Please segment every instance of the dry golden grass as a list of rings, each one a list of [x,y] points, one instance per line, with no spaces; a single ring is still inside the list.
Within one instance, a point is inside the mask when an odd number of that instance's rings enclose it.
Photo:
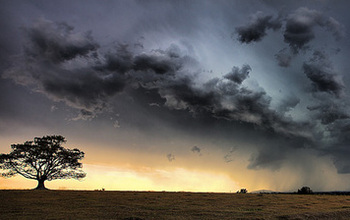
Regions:
[[[334,195],[313,195],[269,194],[220,194],[216,193],[158,192],[128,192],[98,191],[7,191],[0,191],[0,219],[130,219],[243,219],[350,219],[350,196]]]

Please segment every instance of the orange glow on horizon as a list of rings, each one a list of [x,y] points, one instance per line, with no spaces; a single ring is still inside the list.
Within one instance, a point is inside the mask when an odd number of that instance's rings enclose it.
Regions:
[[[147,167],[141,167],[137,170],[133,170],[125,168],[118,168],[99,165],[85,164],[84,169],[87,173],[87,177],[83,180],[79,181],[75,180],[63,180],[47,181],[45,184],[47,188],[51,189],[66,190],[64,189],[87,190],[103,189],[107,190],[140,191],[180,191],[203,192],[228,192],[238,190],[239,186],[228,176],[223,174],[218,174],[201,171],[192,171],[184,168],[162,169],[155,169]],[[0,188],[5,189],[28,189],[35,188],[36,182],[18,176],[14,178],[0,180]]]

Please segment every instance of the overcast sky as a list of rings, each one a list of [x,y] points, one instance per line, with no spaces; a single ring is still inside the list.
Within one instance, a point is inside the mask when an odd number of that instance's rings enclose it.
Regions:
[[[61,1],[1,0],[0,5],[0,29],[0,152],[9,152],[11,143],[20,143],[37,136],[59,134],[68,138],[67,147],[77,147],[86,153],[85,166],[88,176],[84,182],[59,182],[54,188],[64,187],[90,189],[104,187],[110,189],[147,190],[234,191],[242,187],[252,190],[264,189],[294,191],[306,184],[315,190],[349,190],[350,170],[350,103],[348,86],[350,81],[350,44],[348,39],[350,26],[349,2],[345,0],[283,1],[223,1]],[[7,188],[15,187],[19,182],[1,179],[0,187]]]

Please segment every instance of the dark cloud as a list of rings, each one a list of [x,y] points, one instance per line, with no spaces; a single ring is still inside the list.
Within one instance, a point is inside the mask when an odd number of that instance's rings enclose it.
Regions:
[[[98,68],[102,70],[106,69],[110,71],[116,71],[121,73],[125,73],[132,70],[135,71],[147,72],[150,71],[156,74],[163,74],[168,73],[172,74],[180,69],[181,69],[183,60],[180,49],[175,45],[171,45],[167,50],[154,50],[149,53],[144,53],[136,54],[131,51],[128,44],[119,44],[116,48],[115,52],[111,52],[105,55],[106,62]]]
[[[248,76],[249,78],[249,72],[251,71],[251,67],[250,66],[246,64],[245,66],[244,64],[240,70],[238,67],[233,67],[231,72],[225,75],[224,78],[231,80],[236,83],[241,84]]]
[[[242,43],[250,43],[254,41],[259,41],[266,35],[266,31],[269,29],[273,29],[275,31],[280,29],[282,25],[282,23],[280,17],[276,17],[274,20],[272,15],[265,15],[261,12],[258,12],[250,16],[250,20],[246,25],[235,28],[238,35],[238,40]]]
[[[169,162],[173,162],[171,161],[175,160],[175,155],[171,154],[173,153],[168,153],[170,154],[167,154],[167,160],[168,158]]]
[[[306,152],[310,149],[318,150],[320,146],[316,144],[314,137],[315,137],[315,132],[311,138],[304,138],[300,136],[295,136],[291,138],[284,138],[281,136],[266,135],[264,138],[259,141],[259,147],[256,152],[252,153],[247,168],[256,170],[263,169],[270,169],[276,171],[283,167],[285,162],[292,157],[297,152]],[[307,125],[309,130],[313,130],[314,128]]]
[[[327,132],[329,132],[329,136],[326,140],[330,143],[328,147],[324,148],[321,152],[332,156],[334,164],[337,169],[338,173],[343,174],[350,174],[350,160],[349,162],[350,150],[349,148],[350,144],[350,121],[348,116],[346,119],[342,119],[334,121],[334,122],[327,125]]]
[[[223,124],[228,123],[225,133],[230,133],[235,125],[235,133],[245,126],[253,130],[252,133],[267,137],[255,141],[256,145],[265,142],[256,153],[252,155],[248,168],[253,169],[265,168],[278,169],[293,149],[310,147],[334,156],[336,166],[340,172],[350,172],[342,152],[347,153],[346,148],[349,144],[347,125],[348,115],[347,110],[332,99],[340,99],[345,87],[324,52],[316,51],[311,59],[303,64],[304,72],[313,85],[312,102],[308,108],[310,114],[315,118],[295,121],[288,113],[293,111],[300,102],[299,97],[291,96],[281,100],[277,107],[265,90],[257,85],[249,87],[242,82],[250,76],[251,67],[247,64],[240,67],[233,66],[231,71],[222,77],[213,78],[206,81],[198,79],[200,72],[196,70],[198,62],[174,44],[165,49],[147,50],[137,45],[137,50],[128,44],[119,44],[113,49],[107,52],[100,48],[93,38],[91,33],[81,33],[64,23],[57,23],[40,19],[32,28],[24,28],[28,41],[23,53],[14,59],[14,65],[6,71],[4,76],[45,95],[53,101],[62,102],[80,112],[73,120],[89,120],[101,113],[113,111],[111,104],[113,98],[119,93],[144,102],[147,107],[158,113],[167,110],[173,115],[189,115],[193,122],[202,120],[204,115],[209,122],[219,121]],[[319,25],[335,34],[340,27],[335,20],[328,19],[333,24],[318,23],[319,16],[324,17],[316,12],[305,9],[301,9],[287,19],[286,32],[289,38],[286,42],[298,50],[306,45],[313,37],[313,27]],[[237,28],[241,42],[248,43],[261,40],[269,29],[278,30],[281,26],[280,20],[257,13],[248,26]],[[281,66],[288,66],[292,55],[288,55],[285,48],[275,56]],[[316,139],[325,140],[327,131],[332,134],[337,147],[328,151],[332,147],[321,143]],[[226,162],[232,161],[233,150],[224,156]],[[176,157],[171,153],[166,155],[169,161],[173,161]],[[118,128],[124,119],[117,119],[114,126]],[[305,17],[313,22],[310,24],[298,20]],[[293,24],[296,29],[300,26],[306,26],[300,31],[293,32]],[[196,153],[200,153],[200,148],[195,146],[191,150]],[[315,97],[325,94],[326,100]],[[140,106],[134,104],[135,109]]]
[[[307,138],[309,134],[310,125],[306,123],[297,123],[272,109],[270,105],[271,99],[261,87],[254,90],[249,89],[234,81],[223,78],[215,78],[203,84],[203,86],[196,85],[191,78],[186,77],[175,80],[168,81],[157,88],[161,97],[165,99],[165,106],[173,109],[190,111],[195,116],[205,113],[210,115],[215,118],[231,121],[237,121],[256,125],[260,129],[273,132],[284,137],[298,137]],[[292,110],[294,102],[285,106],[286,109]]]
[[[162,87],[158,87],[159,93],[162,97],[166,99],[165,106],[170,107],[168,108],[180,110],[181,109],[188,110],[194,114],[199,113],[205,111],[211,111],[213,108],[213,103],[217,102],[214,99],[216,98],[215,94],[211,91],[207,91],[200,88],[196,88],[192,79],[188,77],[184,77],[186,78],[181,78],[176,80],[172,80],[165,83],[166,84],[162,83]]]
[[[208,116],[215,119],[254,125],[256,129],[269,133],[275,138],[293,138],[307,142],[311,135],[311,125],[307,123],[294,122],[291,118],[285,116],[271,107],[271,99],[262,88],[246,88],[242,83],[249,75],[251,68],[247,63],[240,68],[233,66],[232,71],[220,78],[213,78],[201,84],[197,82],[196,74],[191,73],[197,63],[195,59],[183,53],[175,44],[164,50],[156,50],[137,52],[132,50],[128,44],[120,44],[112,51],[105,53],[96,47],[92,47],[88,53],[85,49],[72,51],[70,55],[62,55],[61,49],[54,53],[45,47],[37,46],[36,37],[31,36],[32,31],[28,27],[29,43],[25,51],[16,63],[17,65],[7,70],[5,76],[12,79],[16,82],[31,87],[35,91],[41,92],[54,101],[61,101],[81,112],[72,120],[89,120],[104,112],[112,112],[113,110],[110,104],[112,97],[122,92],[132,95],[134,90],[142,87],[145,98],[150,95],[159,97],[154,99],[144,99],[147,105],[155,102],[166,108],[187,111],[195,117]],[[45,21],[41,32],[33,27],[43,39],[50,38],[52,45],[73,45],[77,43],[77,47],[70,46],[69,48],[80,48],[81,42],[88,42],[92,45],[97,45],[90,36],[76,33],[66,27],[62,29],[56,28],[57,24]],[[263,166],[265,154],[251,159],[251,168]],[[283,104],[282,110],[287,111],[296,106],[295,99]],[[167,157],[170,162],[175,159],[174,154],[168,154]],[[60,38],[53,35],[67,35],[63,43]],[[192,148],[192,151],[200,153],[200,148]],[[73,36],[80,36],[76,42]],[[120,126],[118,121],[116,127]],[[230,160],[229,156],[225,159]]]
[[[308,106],[307,108],[308,110],[317,112],[316,114],[316,118],[320,120],[322,124],[327,125],[336,121],[337,120],[347,119],[350,117],[349,116],[344,109],[343,109],[337,104],[333,102],[325,102],[321,105],[313,106]]]
[[[269,97],[262,91],[258,93],[250,91],[254,96],[245,96],[243,89],[238,85],[250,74],[232,74],[228,74],[225,78],[230,79],[237,84],[230,87],[232,93],[219,92],[227,98],[228,94],[240,94],[240,99],[235,99],[232,103],[242,100],[239,104],[244,111],[230,110],[223,108],[217,108],[216,116],[230,120],[240,120],[244,121],[241,112],[250,119],[254,118],[254,122],[250,120],[250,123],[255,123],[258,127],[279,134],[273,138],[277,140],[289,133],[293,140],[293,144],[287,142],[283,145],[273,142],[265,146],[261,146],[261,150],[251,156],[248,168],[253,169],[269,168],[273,170],[281,167],[285,158],[291,153],[292,145],[302,147],[311,148],[319,152],[323,152],[333,158],[335,166],[339,173],[350,173],[350,163],[346,159],[349,154],[348,146],[350,145],[349,132],[349,118],[348,103],[341,99],[345,93],[345,86],[341,77],[336,71],[330,59],[324,51],[316,50],[308,61],[303,62],[302,69],[312,86],[312,103],[308,107],[310,119],[305,122],[296,122],[287,113],[291,112],[301,102],[300,98],[293,96],[282,99],[274,112],[271,108]],[[341,23],[319,11],[302,7],[287,16],[285,20],[284,41],[290,45],[290,51],[286,48],[279,51],[275,56],[279,66],[284,67],[289,67],[292,60],[299,51],[310,48],[310,43],[318,34],[315,28],[319,27],[333,35],[336,40],[340,40],[344,35],[344,27]],[[239,35],[239,39],[243,44],[261,40],[266,34],[268,17],[256,16],[250,24],[236,29]],[[306,126],[310,132],[295,132],[301,129],[305,129]],[[243,108],[247,104],[251,108]],[[236,72],[240,71],[237,67]]]
[[[92,38],[90,32],[83,33],[79,33],[73,32],[74,28],[63,22],[61,23],[54,22],[44,19],[40,19],[34,26],[29,29],[25,28],[26,33],[30,39],[30,43],[26,49],[27,56],[38,59],[44,59],[48,61],[55,62],[61,62],[72,59],[78,56],[84,56],[88,54],[88,53],[97,49],[98,45]]]
[[[119,73],[124,73],[132,69],[133,63],[132,64],[133,59],[133,55],[129,49],[129,45],[127,44],[118,44],[116,48],[115,47],[115,51],[107,53],[105,56],[105,62],[102,64],[101,62],[101,66],[96,67],[97,69],[102,70],[115,71]]]
[[[287,17],[286,26],[284,33],[284,41],[289,44],[294,53],[298,53],[301,49],[305,49],[308,43],[315,38],[314,27],[318,26],[322,27],[331,32],[336,38],[336,39],[340,39],[344,34],[342,25],[332,17],[326,17],[322,12],[315,10],[311,10],[305,7],[301,7]]]
[[[200,154],[201,153],[201,149],[199,147],[195,146],[191,148],[191,150],[193,153],[197,153]]]
[[[152,70],[157,74],[163,74],[172,71],[172,72],[176,71],[177,68],[175,67],[169,66],[170,63],[166,60],[160,60],[156,59],[158,58],[157,56],[153,57],[145,54],[141,54],[140,56],[135,57],[134,64],[135,65],[134,67],[136,71],[145,71]]]
[[[292,60],[292,55],[289,53],[288,52],[287,48],[285,48],[281,50],[276,54],[275,53],[275,57],[278,62],[278,65],[282,67],[289,67]]]
[[[107,98],[122,90],[125,84],[124,79],[117,74],[113,74],[107,75],[103,72],[95,70],[90,66],[96,61],[95,55],[98,45],[92,38],[90,33],[84,33],[74,32],[72,27],[64,23],[56,23],[44,19],[40,19],[30,28],[25,28],[26,35],[28,36],[28,41],[25,47],[23,54],[14,60],[13,67],[5,71],[3,77],[12,79],[19,84],[29,86],[35,91],[43,93],[56,102],[64,101],[67,105],[80,110],[79,118],[89,118],[94,117],[96,113],[104,111],[108,108]]]
[[[90,33],[85,33],[74,32],[73,27],[63,23],[52,22],[44,19],[40,19],[30,28],[25,28],[28,39],[24,52],[14,60],[13,66],[6,71],[3,77],[12,79],[19,84],[28,86],[39,92],[43,93],[51,99],[57,102],[63,101],[68,105],[81,111],[75,119],[90,119],[102,112],[110,111],[109,100],[114,95],[123,91],[126,86],[136,85],[140,84],[143,86],[151,88],[153,86],[160,87],[162,83],[166,83],[167,79],[187,63],[193,64],[191,58],[186,56],[181,56],[178,48],[174,45],[170,46],[167,50],[157,50],[146,53],[137,54],[129,50],[128,45],[124,44],[119,44],[114,52],[110,52],[105,55],[99,50],[97,44],[92,38]],[[157,81],[164,81],[158,85]]]
[[[317,50],[313,52],[313,56],[308,62],[304,62],[303,67],[304,72],[311,81],[315,92],[326,92],[334,95],[338,97],[342,94],[342,91],[344,87],[341,79],[339,75],[335,73],[332,65],[327,55],[321,51]]]
[[[252,154],[250,160],[249,158],[250,163],[247,168],[249,169],[253,169],[257,170],[260,169],[269,168],[273,170],[277,170],[281,168],[282,165],[285,158],[285,156],[283,152],[281,152],[278,148],[276,149],[265,151],[260,151],[262,152]]]
[[[314,97],[317,104],[308,106],[307,108],[312,114],[312,118],[320,131],[315,137],[314,143],[318,151],[323,155],[325,154],[330,156],[333,161],[338,173],[350,173],[350,163],[347,158],[350,156],[349,152],[350,140],[350,125],[349,102],[346,100],[334,97],[334,94],[324,93],[314,93]]]

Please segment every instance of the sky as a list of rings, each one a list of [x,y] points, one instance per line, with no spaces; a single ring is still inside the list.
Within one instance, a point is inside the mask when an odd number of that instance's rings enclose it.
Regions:
[[[45,184],[51,189],[84,189],[173,191],[234,192],[242,188],[253,190],[295,191],[303,186],[308,186],[315,191],[350,190],[350,126],[349,71],[350,43],[348,39],[350,27],[349,1],[343,0],[284,1],[272,0],[223,0],[153,1],[121,0],[117,1],[79,0],[74,1],[18,0],[0,0],[0,153],[9,153],[11,145],[47,135],[63,135],[68,140],[64,147],[77,148],[85,152],[84,169],[88,176],[83,180],[56,180]],[[21,177],[6,179],[0,177],[0,188],[33,188],[38,183]]]

